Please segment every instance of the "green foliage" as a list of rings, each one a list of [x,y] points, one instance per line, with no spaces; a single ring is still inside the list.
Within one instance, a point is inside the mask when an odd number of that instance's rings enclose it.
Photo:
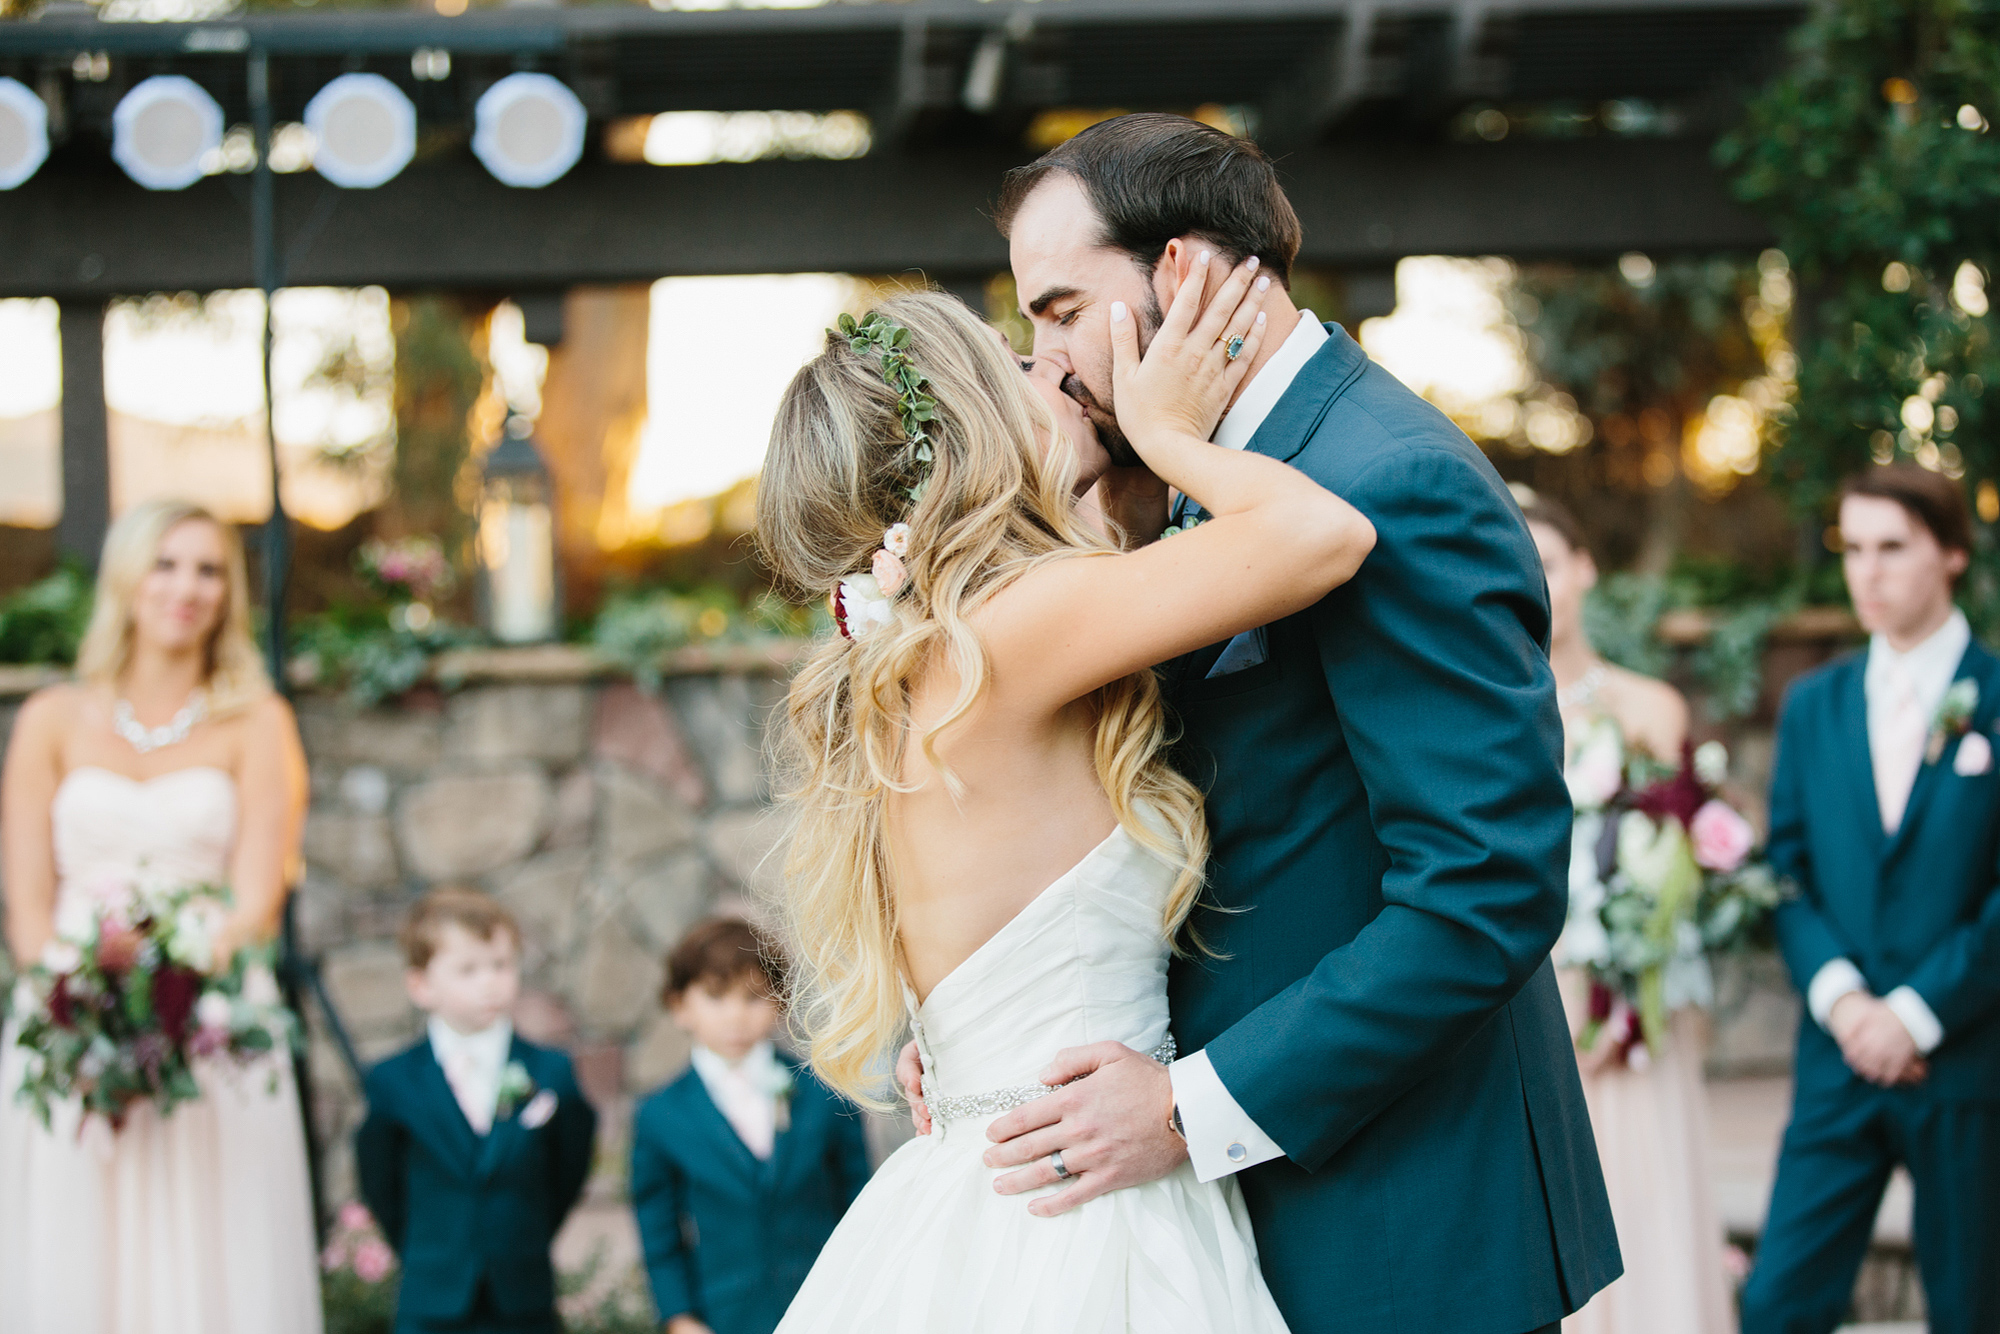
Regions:
[[[322,1304],[325,1334],[392,1334],[398,1286],[396,1275],[377,1282],[368,1282],[346,1267],[321,1276]]]
[[[0,600],[0,662],[72,664],[92,610],[94,587],[88,572],[79,565],[67,564],[48,577]]]
[[[773,635],[797,637],[811,634],[822,628],[807,609],[795,608],[766,592],[745,607],[730,590],[716,584],[689,590],[666,588],[616,591],[609,596],[588,632],[589,642],[603,658],[629,672],[642,689],[654,692],[660,687],[662,656],[674,650],[700,644],[739,643]]]
[[[1763,690],[1762,660],[1771,627],[1805,604],[1806,584],[1794,579],[1774,588],[1761,587],[1738,568],[1715,563],[1682,561],[1665,577],[1622,573],[1605,576],[1586,603],[1584,624],[1593,646],[1609,661],[1651,676],[1667,677],[1681,660],[1676,648],[1657,637],[1658,622],[1669,611],[1696,608],[1710,612],[1712,629],[1707,642],[1686,655],[1687,673],[1708,699],[1714,715],[1723,721],[1745,717],[1756,709]]]
[[[417,630],[405,619],[393,618],[382,608],[341,608],[322,614],[297,618],[292,622],[291,659],[298,684],[342,690],[353,703],[366,707],[403,694],[423,680],[430,668],[433,654],[485,641],[476,631],[438,619]]]
[[[1768,469],[1805,517],[1822,518],[1843,477],[1874,463],[1902,457],[1965,479],[1976,495],[2000,474],[2000,423],[1982,405],[1985,385],[2000,382],[2000,354],[1984,288],[2000,252],[2000,140],[1989,124],[2000,112],[2000,38],[1991,10],[1963,0],[1834,0],[1816,7],[1794,36],[1790,68],[1751,102],[1742,126],[1718,145],[1718,159],[1735,173],[1735,194],[1769,219],[1805,288],[1811,319],[1798,330],[1800,363],[1797,417],[1776,432]],[[1982,525],[1968,595],[1976,622],[2000,626],[2000,564],[1990,523]]]
[[[1631,271],[1534,267],[1524,270],[1507,296],[1509,312],[1527,336],[1529,357],[1544,380],[1570,394],[1593,419],[1621,416],[1634,420],[1649,410],[1666,411],[1676,444],[1681,420],[1700,411],[1711,397],[1764,372],[1765,363],[1755,335],[1746,322],[1746,305],[1759,297],[1760,281],[1756,265],[1724,259],[1675,259],[1656,264],[1635,256]]]

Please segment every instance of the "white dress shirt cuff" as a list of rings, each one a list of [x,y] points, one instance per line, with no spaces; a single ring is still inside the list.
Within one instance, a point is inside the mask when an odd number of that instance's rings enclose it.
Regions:
[[[1933,1011],[1917,991],[1907,984],[1893,989],[1884,998],[1884,1003],[1897,1017],[1908,1032],[1920,1053],[1928,1055],[1940,1044],[1944,1036],[1943,1028]]]
[[[1807,992],[1808,1010],[1815,1021],[1824,1029],[1828,1028],[1833,1007],[1842,997],[1855,992],[1868,993],[1869,987],[1856,965],[1845,957],[1830,960],[1814,975]]]
[[[1228,1091],[1203,1050],[1173,1062],[1169,1069],[1174,1097],[1186,1138],[1191,1163],[1200,1182],[1211,1182],[1256,1164],[1284,1156],[1284,1151],[1258,1127]]]

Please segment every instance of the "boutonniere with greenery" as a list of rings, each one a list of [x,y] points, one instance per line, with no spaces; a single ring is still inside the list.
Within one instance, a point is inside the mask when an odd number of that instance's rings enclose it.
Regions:
[[[1928,737],[1925,754],[1926,764],[1937,763],[1950,741],[1968,731],[1979,700],[1978,682],[1971,678],[1963,678],[1953,683],[1944,697],[1934,718]]]
[[[515,1110],[530,1099],[536,1091],[536,1084],[525,1067],[519,1060],[508,1062],[501,1072],[495,1107],[495,1120],[504,1120],[512,1116]]]

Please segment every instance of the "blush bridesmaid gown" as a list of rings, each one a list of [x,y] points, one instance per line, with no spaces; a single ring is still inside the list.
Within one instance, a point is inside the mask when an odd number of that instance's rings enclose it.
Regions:
[[[76,1109],[58,1109],[51,1130],[15,1100],[26,1054],[12,1044],[11,1026],[0,1060],[0,1330],[33,1334],[320,1334],[322,1323],[308,1170],[297,1094],[289,1061],[275,1056],[253,1066],[219,1065],[197,1071],[204,1095],[164,1117],[140,1105],[115,1135],[100,1118],[80,1126]],[[188,768],[138,782],[107,770],[83,766],[66,776],[51,807],[59,879],[58,913],[76,910],[79,896],[116,896],[137,874],[183,882],[222,882],[235,836],[237,797],[233,777],[218,768]]]

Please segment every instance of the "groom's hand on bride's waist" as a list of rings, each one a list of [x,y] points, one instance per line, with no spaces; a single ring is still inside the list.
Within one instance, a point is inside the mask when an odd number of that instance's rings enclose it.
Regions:
[[[994,1145],[983,1157],[990,1168],[1019,1168],[996,1179],[996,1191],[1009,1196],[1059,1183],[1051,1155],[1059,1150],[1068,1175],[1066,1189],[1030,1202],[1029,1213],[1051,1218],[1104,1193],[1162,1178],[1187,1158],[1186,1142],[1169,1127],[1174,1095],[1166,1066],[1120,1043],[1105,1042],[1061,1051],[1040,1079],[1044,1084],[1064,1086],[998,1117],[986,1130]]]

